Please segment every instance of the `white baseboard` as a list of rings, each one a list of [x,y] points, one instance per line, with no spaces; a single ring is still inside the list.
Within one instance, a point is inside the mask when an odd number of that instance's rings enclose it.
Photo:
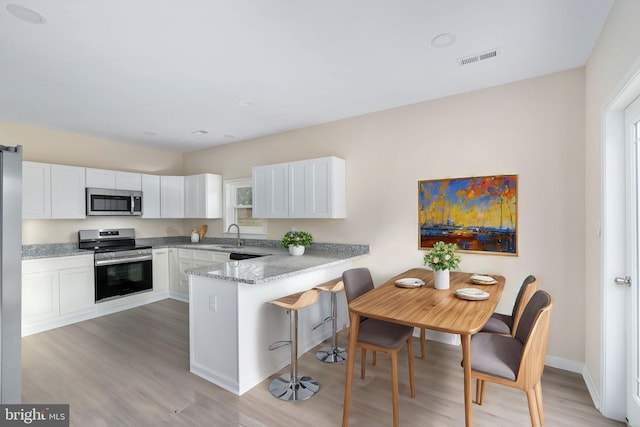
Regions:
[[[594,405],[596,409],[601,410],[601,399],[598,388],[595,383],[588,369],[585,364],[582,374],[584,380]]]
[[[169,295],[168,296],[169,298],[181,301],[187,303],[189,302],[189,296],[184,294],[175,292],[173,291],[169,291]]]
[[[545,366],[548,366],[580,374],[582,375],[585,369],[584,363],[582,363],[562,358],[550,355],[545,356]]]

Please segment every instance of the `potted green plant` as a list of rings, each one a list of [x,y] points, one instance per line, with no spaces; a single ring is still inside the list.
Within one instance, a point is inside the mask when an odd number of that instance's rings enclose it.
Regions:
[[[309,232],[297,230],[291,230],[284,235],[281,241],[281,246],[288,248],[291,255],[302,255],[306,247],[310,246],[313,240],[312,236]]]
[[[424,264],[432,268],[434,272],[434,283],[436,289],[449,289],[449,272],[459,266],[461,259],[455,252],[458,248],[455,244],[451,243],[449,244],[439,241],[434,244],[432,250],[424,255]]]

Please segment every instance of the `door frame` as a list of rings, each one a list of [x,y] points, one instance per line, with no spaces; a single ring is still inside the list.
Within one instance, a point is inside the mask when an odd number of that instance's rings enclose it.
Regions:
[[[626,412],[627,424],[633,426],[640,426],[640,406],[636,397],[638,392],[636,381],[639,375],[637,371],[637,360],[640,356],[638,349],[638,287],[640,283],[640,276],[638,268],[638,246],[640,242],[638,238],[638,223],[640,211],[638,209],[638,193],[640,189],[638,185],[638,173],[640,166],[638,159],[638,142],[640,138],[637,132],[638,126],[634,124],[640,123],[640,97],[637,97],[625,110],[625,142],[627,167],[626,168],[626,182],[632,184],[627,186],[626,193],[626,209],[627,217],[626,236],[632,235],[634,238],[627,238],[627,269],[626,273],[631,279],[632,286],[628,287],[628,293],[626,309],[626,341],[627,345],[626,352]]]
[[[627,275],[625,262],[626,244],[625,238],[626,222],[625,188],[626,172],[625,110],[640,94],[640,61],[637,61],[620,85],[609,105],[605,107],[602,117],[602,183],[601,224],[598,228],[597,233],[602,229],[602,275],[600,279],[601,313],[601,359],[600,410],[606,417],[621,420],[626,418],[627,369],[626,356],[626,329],[619,326],[627,323],[627,315],[626,311],[629,288],[614,284],[614,277]]]

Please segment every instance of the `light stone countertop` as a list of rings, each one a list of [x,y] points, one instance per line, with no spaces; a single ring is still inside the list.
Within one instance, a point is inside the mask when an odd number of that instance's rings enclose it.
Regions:
[[[328,267],[349,260],[354,260],[369,254],[369,246],[362,244],[348,244],[314,243],[305,250],[305,254],[301,256],[291,256],[286,249],[280,246],[279,241],[269,240],[244,240],[245,246],[235,247],[235,239],[209,238],[200,243],[191,243],[188,237],[168,237],[166,238],[150,238],[136,239],[136,244],[150,246],[154,249],[167,248],[179,248],[232,253],[232,252],[265,255],[257,258],[215,264],[208,267],[195,268],[187,270],[188,274],[249,284],[256,284],[268,282]],[[92,251],[79,249],[77,243],[56,243],[52,244],[22,245],[22,259],[27,260],[82,255],[91,255]]]
[[[360,253],[307,251],[301,256],[291,256],[285,249],[277,249],[270,255],[250,259],[220,263],[206,267],[200,267],[186,270],[187,274],[248,284],[259,284],[281,279],[312,271],[329,267],[349,260],[353,260],[367,255],[368,251]],[[248,254],[252,248],[246,248]]]

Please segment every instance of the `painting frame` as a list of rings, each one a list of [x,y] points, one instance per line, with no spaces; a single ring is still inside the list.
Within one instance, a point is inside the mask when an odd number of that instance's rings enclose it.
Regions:
[[[513,174],[494,175],[424,180],[418,180],[418,248],[423,250],[432,248],[435,242],[455,243],[459,251],[472,253],[513,256],[518,256],[518,174]]]

